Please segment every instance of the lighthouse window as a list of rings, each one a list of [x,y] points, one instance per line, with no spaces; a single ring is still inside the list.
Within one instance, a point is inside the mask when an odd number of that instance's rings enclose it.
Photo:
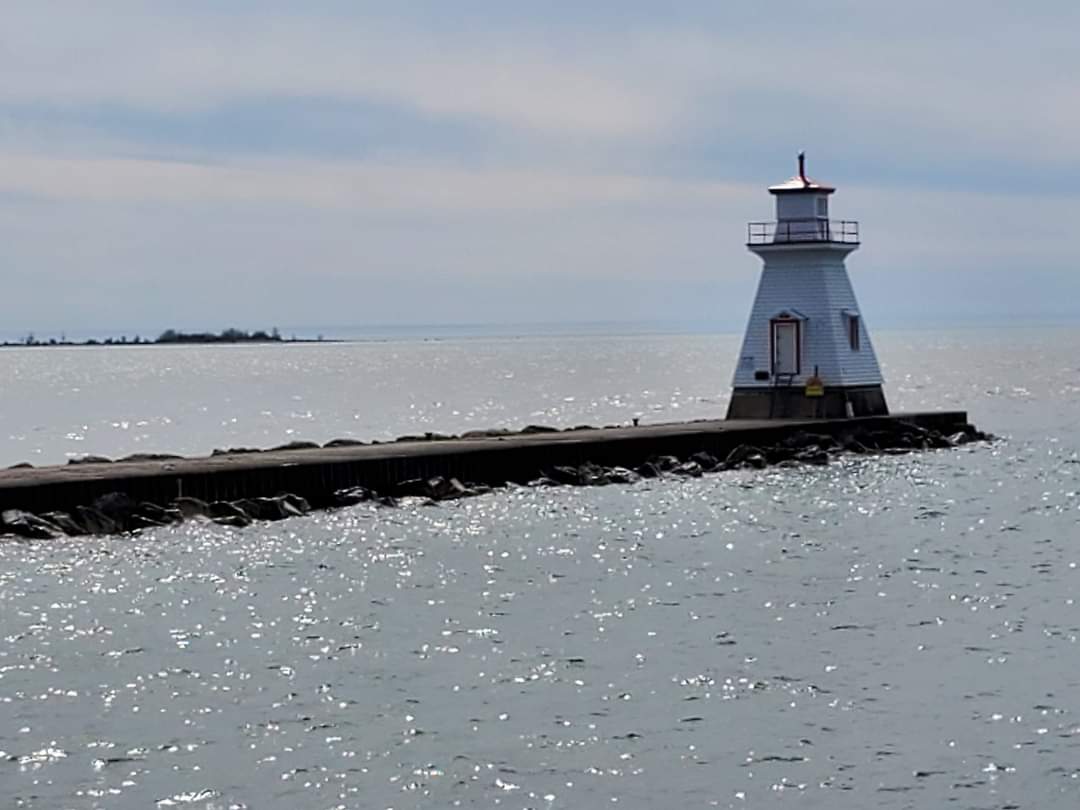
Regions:
[[[825,217],[828,215],[827,204],[827,200],[823,197],[816,198],[816,215],[819,217]]]
[[[860,333],[859,316],[855,315],[849,315],[847,319],[848,323],[848,328],[849,344],[852,351],[860,351]]]

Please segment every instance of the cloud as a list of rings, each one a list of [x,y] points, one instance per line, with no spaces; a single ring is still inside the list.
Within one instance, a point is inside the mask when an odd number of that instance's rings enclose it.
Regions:
[[[362,19],[327,19],[316,16],[167,13],[133,3],[123,15],[60,13],[53,4],[9,16],[8,29],[20,32],[5,41],[0,100],[73,105],[121,104],[174,112],[199,109],[247,98],[300,97],[389,102],[429,115],[474,118],[548,135],[603,137],[649,136],[667,128],[676,112],[671,99],[649,84],[589,56],[592,48],[569,49],[528,41],[507,41],[490,33],[445,37]]]
[[[501,13],[485,28],[475,13],[470,27],[435,26],[413,16],[395,18],[360,5],[351,11],[285,10],[283,6],[114,2],[105,11],[42,0],[18,4],[6,14],[0,101],[64,106],[121,105],[179,115],[253,99],[325,98],[345,104],[374,102],[395,105],[429,118],[484,122],[518,132],[563,139],[686,141],[702,126],[742,141],[865,140],[870,132],[879,147],[902,145],[935,155],[959,137],[973,153],[1040,161],[1069,159],[1080,130],[1076,52],[1070,31],[1080,24],[1080,11],[1054,3],[1054,15],[986,8],[984,3],[906,4],[903,11],[845,2],[820,3],[809,9],[716,9],[705,3],[680,3],[681,14],[648,16],[636,8],[629,24],[573,28],[582,13],[561,7],[562,25],[534,15],[514,24]]]
[[[285,323],[303,304],[306,320],[429,319],[556,319],[597,312],[609,317],[743,312],[758,267],[742,246],[745,222],[773,214],[764,186],[787,175],[795,150],[809,147],[812,172],[841,186],[833,211],[862,221],[867,243],[852,259],[860,284],[886,306],[920,311],[912,288],[940,289],[957,298],[998,286],[1018,267],[1052,268],[1065,279],[1073,257],[1067,226],[1080,215],[1073,191],[1080,180],[1077,52],[1072,41],[1080,6],[1008,10],[963,0],[939,8],[921,0],[895,7],[836,0],[806,6],[677,2],[663,8],[638,0],[516,5],[479,2],[384,4],[329,1],[314,7],[282,2],[113,2],[96,5],[17,0],[6,7],[0,46],[0,235],[27,329],[51,316],[103,323],[117,311],[192,319],[236,311]],[[1068,282],[1029,291],[1063,301]]]
[[[745,197],[751,190],[746,186],[703,181],[691,182],[641,176],[570,172],[561,170],[488,168],[466,169],[450,166],[338,161],[290,160],[237,161],[221,164],[122,158],[58,158],[19,153],[0,153],[0,190],[42,198],[116,204],[164,203],[199,204],[241,204],[255,207],[286,206],[368,213],[420,216],[429,214],[497,216],[507,212],[558,210],[570,207],[643,206],[691,206]]]
[[[0,206],[0,229],[5,241],[5,295],[14,303],[6,328],[43,330],[117,326],[152,331],[166,322],[183,326],[340,324],[654,319],[696,321],[738,329],[751,299],[761,264],[743,248],[746,220],[771,217],[771,201],[762,186],[715,186],[695,181],[515,171],[466,172],[429,166],[344,168],[333,190],[324,189],[337,164],[213,167],[102,160],[89,165],[30,166],[26,176],[58,184],[57,194],[32,184]],[[862,220],[863,246],[848,262],[869,321],[903,323],[918,318],[1056,306],[1078,295],[1067,223],[1080,217],[1080,203],[1028,196],[939,193],[865,186],[842,186],[834,199],[833,214]],[[72,196],[65,177],[97,192]],[[376,177],[383,199],[357,177]],[[1038,280],[1018,288],[1018,278]]]

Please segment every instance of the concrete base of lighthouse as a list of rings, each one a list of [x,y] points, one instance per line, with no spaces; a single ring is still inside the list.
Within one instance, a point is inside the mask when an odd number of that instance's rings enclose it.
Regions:
[[[888,409],[883,390],[880,385],[845,387],[827,387],[822,397],[806,397],[803,387],[736,387],[733,391],[726,419],[756,419],[839,418],[888,415]]]

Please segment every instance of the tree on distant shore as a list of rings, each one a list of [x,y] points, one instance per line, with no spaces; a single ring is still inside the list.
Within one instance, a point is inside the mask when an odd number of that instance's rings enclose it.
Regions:
[[[13,341],[0,341],[0,346],[24,346],[28,347],[51,346],[74,346],[78,345],[95,346],[171,344],[246,343],[285,342],[278,328],[274,326],[270,331],[258,330],[251,332],[234,328],[228,328],[218,333],[206,332],[182,332],[172,328],[164,330],[156,339],[143,338],[137,334],[130,338],[126,335],[98,339],[90,338],[80,341],[69,341],[65,333],[61,334],[59,341],[56,337],[38,338],[32,331]],[[294,334],[289,340],[297,341]],[[324,338],[320,334],[319,341]]]
[[[269,334],[262,330],[250,332],[233,328],[228,328],[217,334],[208,332],[190,333],[180,332],[174,329],[166,329],[154,342],[159,344],[172,343],[227,343],[250,342],[267,342],[280,341],[281,337],[276,328]]]

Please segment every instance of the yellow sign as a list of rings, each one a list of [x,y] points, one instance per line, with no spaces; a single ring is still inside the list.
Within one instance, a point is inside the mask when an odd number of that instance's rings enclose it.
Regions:
[[[807,379],[805,390],[805,397],[824,397],[824,385],[821,379],[815,375]]]

